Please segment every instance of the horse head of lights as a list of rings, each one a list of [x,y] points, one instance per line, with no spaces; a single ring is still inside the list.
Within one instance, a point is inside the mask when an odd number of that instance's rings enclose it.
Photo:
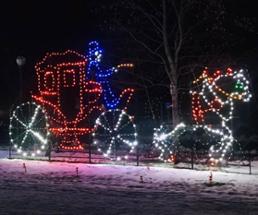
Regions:
[[[192,98],[192,113],[194,121],[197,124],[205,123],[205,116],[210,112],[216,113],[218,117],[220,117],[222,121],[229,121],[232,117],[234,101],[239,101],[246,102],[250,101],[252,96],[250,92],[249,86],[249,82],[246,76],[247,74],[243,69],[234,71],[229,68],[224,72],[218,70],[211,75],[209,73],[207,70],[204,70],[201,76],[194,81],[193,82],[194,85],[197,85],[197,90],[191,90]],[[226,108],[229,111],[225,111]]]
[[[209,152],[210,161],[213,163],[217,163],[224,160],[228,154],[234,140],[232,133],[232,131],[228,125],[229,121],[232,119],[234,108],[234,104],[236,101],[245,102],[249,102],[252,96],[250,92],[249,82],[247,72],[242,69],[233,71],[230,67],[224,71],[218,70],[212,73],[205,69],[199,78],[193,81],[194,89],[190,91],[192,98],[192,108],[193,126],[182,126],[182,124],[177,125],[172,132],[167,133],[161,132],[161,128],[157,129],[154,135],[154,141],[156,146],[161,151],[161,155],[173,153],[172,140],[168,145],[165,139],[170,138],[175,139],[179,128],[179,135],[188,130],[194,131],[198,129],[204,129],[209,135],[216,136],[219,140],[216,145],[211,145]],[[217,119],[217,123],[210,121],[209,117],[211,114]],[[164,152],[169,151],[169,153]]]

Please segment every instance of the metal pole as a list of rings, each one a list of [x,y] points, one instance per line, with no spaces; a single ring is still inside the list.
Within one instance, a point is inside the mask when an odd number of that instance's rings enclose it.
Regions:
[[[26,58],[22,56],[17,56],[16,61],[17,64],[19,69],[19,86],[20,84],[19,89],[20,87],[19,92],[19,99],[20,103],[22,101],[23,91],[23,79],[22,72],[22,68],[25,64],[26,62]]]
[[[10,140],[9,149],[9,159],[12,159],[12,155],[11,152],[12,148],[12,144]]]
[[[194,152],[194,145],[192,142],[191,153],[191,169],[194,169],[194,158],[193,160]]]
[[[89,163],[91,164],[92,163],[91,160],[91,142],[89,142]]]
[[[49,149],[48,160],[51,161],[51,157],[52,147],[52,140],[49,144]]]
[[[137,155],[136,159],[137,157],[136,161],[136,165],[139,166],[139,150],[137,145],[136,150],[136,157]]]
[[[248,153],[249,161],[249,174],[251,175],[252,174],[251,165],[251,153],[249,149]]]
[[[22,72],[22,68],[23,67],[19,66],[19,88],[20,86],[19,93],[19,101],[21,104],[23,97],[23,81]]]
[[[12,159],[12,152],[11,154],[12,147],[12,143],[10,139],[10,134],[9,136],[9,142],[10,140],[9,145],[9,159]],[[14,104],[12,104],[10,108],[9,116],[9,120],[10,119],[12,112]]]

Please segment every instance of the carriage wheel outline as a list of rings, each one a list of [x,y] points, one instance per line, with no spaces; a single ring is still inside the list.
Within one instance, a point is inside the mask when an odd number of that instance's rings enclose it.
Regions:
[[[137,140],[137,136],[136,125],[134,124],[133,117],[128,114],[123,110],[117,109],[113,110],[108,110],[101,113],[95,122],[93,137],[93,143],[97,148],[98,152],[102,153],[104,157],[110,158],[112,160],[118,160],[116,161],[124,160],[128,160],[130,153],[133,153],[135,149],[138,144]]]
[[[34,157],[38,155],[45,155],[45,151],[48,149],[49,141],[48,141],[50,133],[49,130],[48,118],[46,112],[41,106],[34,102],[25,102],[20,105],[15,107],[15,108],[12,112],[10,119],[9,129],[10,145],[10,153],[15,148],[16,153],[20,154],[24,157]]]

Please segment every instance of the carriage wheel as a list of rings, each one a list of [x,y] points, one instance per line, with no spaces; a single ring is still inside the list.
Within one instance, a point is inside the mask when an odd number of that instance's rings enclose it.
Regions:
[[[93,142],[97,147],[99,152],[103,153],[104,157],[108,157],[114,160],[128,159],[129,153],[132,153],[137,145],[137,136],[136,127],[133,122],[133,118],[127,114],[124,110],[120,110],[116,109],[117,110],[110,110],[102,113],[97,119],[95,125],[95,131],[93,134]]]
[[[15,149],[17,153],[25,157],[35,157],[36,155],[40,156],[41,155],[45,155],[45,151],[47,150],[48,146],[48,138],[49,134],[48,129],[48,120],[44,110],[43,111],[42,107],[33,102],[28,102],[22,104],[15,109],[12,113],[10,120],[9,132],[10,140],[12,145],[12,149]]]

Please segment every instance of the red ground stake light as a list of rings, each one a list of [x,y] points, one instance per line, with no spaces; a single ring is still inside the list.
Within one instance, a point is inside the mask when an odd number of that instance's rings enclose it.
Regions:
[[[209,183],[211,184],[213,180],[213,177],[212,172],[211,170],[209,177]]]

